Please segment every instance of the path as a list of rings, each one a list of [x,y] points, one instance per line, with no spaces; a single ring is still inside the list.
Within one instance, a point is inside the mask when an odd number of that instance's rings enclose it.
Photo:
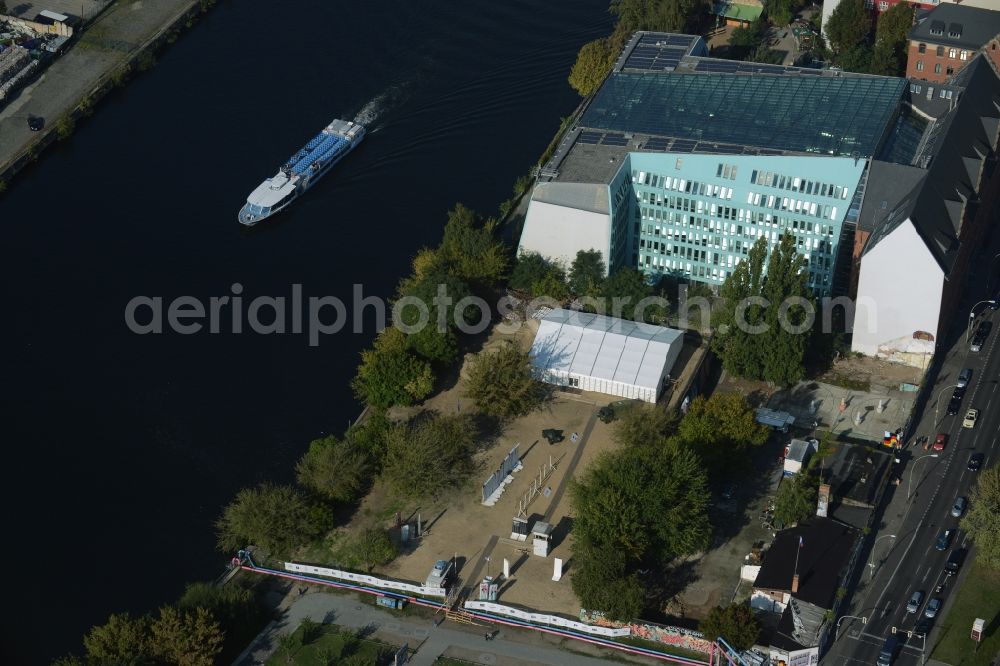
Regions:
[[[246,656],[236,662],[237,666],[250,666],[264,663],[277,647],[277,636],[294,631],[305,617],[318,622],[332,623],[353,629],[367,628],[383,641],[396,645],[406,644],[418,650],[408,663],[418,666],[429,666],[450,647],[453,653],[461,653],[464,658],[483,664],[491,664],[511,660],[519,664],[543,664],[559,666],[570,662],[584,666],[606,666],[607,660],[561,650],[540,635],[501,628],[498,637],[488,643],[484,639],[485,627],[458,627],[448,624],[435,625],[430,618],[390,612],[361,601],[349,594],[310,592],[293,601],[281,620],[271,625],[260,634]]]

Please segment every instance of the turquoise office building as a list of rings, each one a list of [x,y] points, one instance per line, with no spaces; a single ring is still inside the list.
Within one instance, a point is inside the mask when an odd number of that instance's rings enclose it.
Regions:
[[[579,250],[599,249],[611,271],[633,265],[654,280],[668,273],[717,286],[733,271],[759,237],[774,245],[783,234],[794,234],[800,253],[807,259],[810,284],[819,296],[845,292],[853,242],[871,164],[876,160],[903,165],[920,163],[927,122],[904,102],[912,91],[906,79],[712,59],[699,36],[638,32],[629,42],[605,82],[564,137],[550,161],[540,171],[528,210],[519,248],[569,263]]]

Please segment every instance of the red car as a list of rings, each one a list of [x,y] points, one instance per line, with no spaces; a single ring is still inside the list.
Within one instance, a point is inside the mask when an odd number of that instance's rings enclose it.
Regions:
[[[948,437],[947,433],[938,433],[932,447],[934,451],[943,451],[947,443]]]

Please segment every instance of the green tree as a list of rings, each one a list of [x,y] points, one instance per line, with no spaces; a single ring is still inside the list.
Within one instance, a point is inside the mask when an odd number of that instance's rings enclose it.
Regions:
[[[961,522],[961,527],[968,532],[976,547],[976,560],[994,569],[1000,569],[1000,467],[990,467],[979,473],[978,479],[970,494],[969,511]]]
[[[401,309],[400,318],[405,326],[419,329],[406,336],[407,347],[429,361],[445,365],[453,363],[459,354],[455,329],[460,322],[470,323],[468,312],[456,312],[456,305],[463,299],[472,295],[468,285],[459,278],[442,268],[428,272],[419,280],[406,280],[401,287],[400,298],[411,299],[422,306],[408,305]],[[421,324],[425,311],[427,319]]]
[[[617,271],[602,281],[599,292],[605,303],[606,311],[610,315],[630,320],[637,321],[636,306],[644,299],[652,295],[653,291],[643,274],[634,268],[626,267]],[[662,307],[654,305],[649,307],[643,307],[642,321],[650,322],[654,320],[661,320],[665,313]]]
[[[302,492],[291,486],[264,483],[256,487],[243,489],[225,509],[216,523],[219,547],[224,551],[233,552],[250,544],[259,546],[275,557],[286,557],[291,555],[295,548],[323,534],[330,526],[332,519],[329,510],[310,501]]]
[[[386,530],[376,527],[369,527],[351,535],[343,546],[338,552],[348,566],[359,568],[370,571],[377,565],[385,565],[392,561],[398,553],[397,549]]]
[[[573,586],[584,607],[611,613],[617,619],[625,619],[623,611],[602,607],[611,595],[610,589],[619,584],[625,591],[633,588],[639,569],[662,569],[677,557],[695,553],[707,547],[711,529],[707,515],[709,496],[706,473],[694,452],[670,442],[629,447],[601,455],[570,488],[575,514],[572,530],[574,536],[573,553],[576,563],[590,567],[595,576],[583,576],[579,583],[574,573]],[[603,562],[611,552],[618,553],[624,560]],[[609,588],[601,587],[598,574],[611,577],[604,582]]]
[[[841,0],[829,17],[827,23],[823,28],[830,45],[836,53],[844,53],[860,45],[866,44],[871,30],[871,17],[862,0]]]
[[[83,638],[87,662],[91,664],[132,666],[147,663],[152,656],[149,635],[149,617],[132,618],[128,613],[111,614],[106,624],[93,627]]]
[[[434,377],[429,363],[409,352],[406,347],[406,336],[393,326],[382,331],[376,339],[372,349],[361,352],[362,360],[352,384],[356,396],[365,403],[378,408],[386,408],[396,405],[408,405],[422,400],[429,395],[433,388]]]
[[[734,649],[742,651],[752,648],[757,642],[760,632],[760,626],[751,608],[745,604],[732,604],[726,607],[719,606],[711,609],[706,618],[699,623],[699,629],[707,639],[714,640],[719,637],[724,638]]]
[[[56,132],[59,139],[63,140],[71,136],[75,129],[75,121],[71,115],[67,114],[60,118],[55,125]]]
[[[768,25],[766,20],[762,15],[755,18],[747,27],[741,26],[734,28],[729,40],[730,46],[750,50],[761,44],[764,40]]]
[[[402,497],[414,499],[434,498],[464,480],[474,469],[472,458],[477,435],[474,420],[470,414],[443,415],[429,412],[420,415],[407,424],[394,427],[389,431],[387,452],[382,475],[393,490]]]
[[[914,19],[914,7],[907,3],[899,3],[879,15],[877,23],[875,40],[870,71],[874,74],[880,74],[890,76],[902,76],[905,72],[908,43],[908,35],[913,25]]]
[[[716,392],[708,399],[701,396],[694,399],[678,425],[677,438],[696,452],[711,473],[736,470],[744,464],[748,447],[761,445],[767,441],[768,429],[756,422],[755,414],[743,396],[737,393]]]
[[[726,279],[720,289],[723,307],[719,312],[715,326],[716,334],[712,339],[713,348],[720,357],[727,372],[740,377],[758,378],[762,376],[763,367],[760,355],[760,346],[746,328],[762,324],[765,308],[749,299],[761,296],[765,261],[768,249],[767,241],[760,237],[749,250],[747,259],[740,262]]]
[[[625,553],[612,546],[590,546],[582,544],[574,546],[572,586],[583,608],[599,610],[613,621],[630,621],[638,617],[643,609],[645,590],[637,574],[629,569]]]
[[[257,600],[252,590],[240,584],[237,579],[219,587],[211,583],[199,582],[189,584],[176,604],[179,611],[192,612],[199,608],[207,610],[219,623],[229,647],[246,645],[264,624],[268,613]]]
[[[494,287],[507,277],[509,266],[508,252],[502,241],[495,236],[496,220],[484,220],[473,211],[459,202],[449,213],[442,241],[438,249],[438,254],[447,267],[447,272],[459,280],[484,288]],[[461,296],[451,295],[457,300]]]
[[[205,608],[198,608],[191,612],[182,612],[168,605],[160,609],[159,617],[151,625],[152,652],[164,662],[181,666],[212,666],[223,649],[224,635],[219,624]]]
[[[494,349],[484,350],[470,362],[466,392],[482,413],[504,419],[525,415],[535,409],[544,398],[543,386],[534,379],[529,355],[512,342],[505,342]]]
[[[301,641],[303,645],[307,645],[317,640],[323,634],[322,624],[307,617],[301,621],[299,627],[302,636]]]
[[[764,3],[765,10],[770,20],[774,25],[783,27],[787,26],[791,23],[800,4],[797,0],[765,0]]]
[[[605,78],[611,70],[618,54],[614,49],[611,40],[604,38],[600,38],[585,44],[580,50],[570,72],[569,79],[570,86],[579,93],[581,97],[587,97],[596,92]]]
[[[589,250],[579,250],[571,266],[569,276],[570,289],[575,296],[593,296],[598,294],[605,277],[606,267],[601,252],[594,249]]]
[[[332,435],[311,442],[309,448],[296,465],[297,481],[304,487],[333,502],[348,503],[358,500],[370,482],[373,472],[372,462],[368,452],[354,445],[348,440],[339,440]]]
[[[513,269],[509,284],[514,289],[528,293],[533,297],[547,296],[560,301],[567,299],[569,295],[565,271],[559,264],[535,252],[525,252],[519,255]]]
[[[665,32],[689,32],[688,28],[694,28],[701,12],[707,4],[699,0],[612,0],[610,10],[618,16],[617,32],[622,32],[629,36],[636,30],[643,30]]]
[[[774,518],[785,526],[795,524],[804,520],[815,514],[817,503],[818,479],[802,473],[783,479],[779,486],[775,499]]]
[[[71,653],[52,661],[51,666],[86,666],[86,663],[83,659],[76,655]]]
[[[616,441],[624,447],[661,446],[665,444],[667,437],[675,432],[678,423],[673,413],[647,404],[638,404],[625,411],[615,425],[614,436]]]
[[[376,467],[380,467],[385,455],[389,430],[394,426],[384,409],[369,409],[366,420],[351,426],[345,434],[345,440],[349,441],[360,450],[367,452],[368,458]]]
[[[795,236],[785,233],[771,253],[762,294],[768,302],[764,320],[768,330],[767,344],[762,344],[758,336],[754,343],[760,347],[762,363],[762,378],[777,385],[790,386],[804,377],[804,360],[812,322],[810,318],[815,312],[812,293],[808,285],[808,264],[804,257],[797,252]]]

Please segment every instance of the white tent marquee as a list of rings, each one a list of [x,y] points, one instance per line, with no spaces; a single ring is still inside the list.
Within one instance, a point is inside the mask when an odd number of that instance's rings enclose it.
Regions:
[[[557,309],[543,316],[531,350],[532,362],[539,379],[548,383],[652,402],[656,401],[683,345],[683,331],[587,313]]]

